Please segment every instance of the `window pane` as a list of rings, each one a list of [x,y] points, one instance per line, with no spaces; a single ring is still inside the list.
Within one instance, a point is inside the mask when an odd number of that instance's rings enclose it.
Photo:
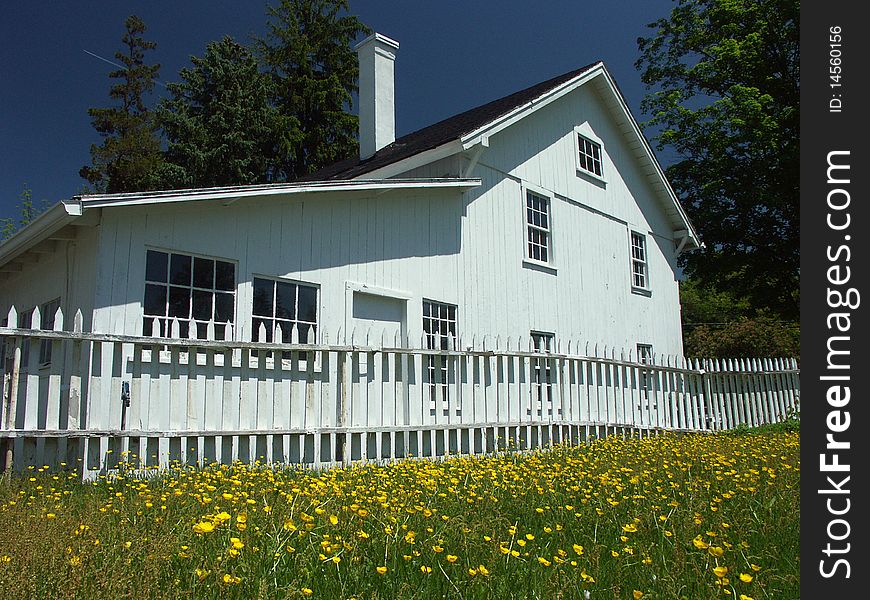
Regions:
[[[216,322],[225,323],[234,321],[234,295],[230,293],[223,293],[217,292],[215,295],[215,306],[214,317]]]
[[[275,318],[295,319],[296,307],[296,285],[286,283],[276,282]]]
[[[212,316],[212,293],[198,290],[193,290],[193,318],[198,320],[207,321],[211,320]]]
[[[216,261],[215,264],[216,275],[215,288],[219,290],[230,291],[235,291],[235,268],[233,263],[221,261]]]
[[[251,321],[253,326],[252,337],[253,341],[261,341],[272,342],[272,320],[256,319],[256,318]],[[265,339],[261,339],[260,336],[261,324],[265,327],[266,333]]]
[[[300,285],[298,288],[298,313],[297,320],[304,321],[312,323],[316,322],[317,306],[317,292],[316,288]]]
[[[196,287],[211,289],[214,287],[214,261],[208,259],[196,258],[194,260],[193,285]]]
[[[146,280],[158,282],[167,282],[167,276],[168,254],[163,252],[148,250],[146,257]]]
[[[144,313],[147,315],[162,316],[166,316],[167,287],[162,285],[146,284],[145,288],[144,307]]]
[[[169,293],[169,317],[189,318],[190,314],[190,289],[171,286]]]
[[[173,254],[170,258],[170,283],[180,285],[185,285],[190,286],[191,282],[191,269],[192,257],[183,255]]]
[[[273,307],[273,298],[274,282],[267,280],[254,278],[253,314],[263,316],[270,317],[274,316]]]

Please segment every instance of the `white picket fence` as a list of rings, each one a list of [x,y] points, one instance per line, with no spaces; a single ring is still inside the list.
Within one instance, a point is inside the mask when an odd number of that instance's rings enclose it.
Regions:
[[[447,350],[427,350],[425,337],[415,349],[406,340],[358,339],[356,333],[330,341],[327,332],[320,331],[321,344],[300,344],[295,330],[286,344],[277,330],[273,343],[179,339],[179,322],[172,323],[170,339],[83,332],[80,311],[67,331],[59,308],[51,330],[41,330],[38,308],[21,320],[13,307],[0,334],[3,391],[0,437],[5,442],[4,468],[18,470],[33,466],[79,469],[85,477],[119,468],[165,468],[172,465],[238,461],[305,465],[316,468],[349,462],[486,453],[578,442],[610,434],[647,435],[669,430],[708,431],[781,421],[799,406],[799,371],[795,359],[687,360],[675,357],[656,357],[647,365],[631,356],[591,345],[563,344],[551,352],[535,352],[527,341],[492,338],[447,341]]]

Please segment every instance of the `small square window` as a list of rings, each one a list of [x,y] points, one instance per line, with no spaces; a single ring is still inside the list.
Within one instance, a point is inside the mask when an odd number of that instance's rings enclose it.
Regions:
[[[577,138],[578,160],[577,164],[579,169],[592,174],[598,177],[602,177],[602,145],[578,133]]]

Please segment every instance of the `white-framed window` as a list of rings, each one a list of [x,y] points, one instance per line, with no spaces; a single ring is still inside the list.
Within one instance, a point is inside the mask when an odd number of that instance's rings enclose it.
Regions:
[[[582,171],[589,173],[599,178],[603,178],[602,157],[602,146],[600,142],[595,141],[580,133],[576,133],[577,149],[577,168]]]
[[[54,329],[56,313],[60,306],[60,298],[55,299],[45,303],[40,306],[40,329],[50,331]],[[52,344],[51,340],[43,339],[40,346],[40,351],[39,362],[41,366],[45,366],[51,363],[52,357]]]
[[[551,211],[551,199],[540,193],[526,189],[525,194],[526,252],[527,259],[542,263],[552,263]]]
[[[154,319],[158,322],[158,333],[165,338],[171,334],[171,323],[174,318],[179,320],[180,337],[187,338],[191,324],[197,328],[196,335],[197,339],[206,339],[208,322],[214,322],[214,337],[218,340],[226,339],[226,323],[234,323],[235,314],[236,282],[235,263],[224,260],[177,252],[148,249],[146,255],[145,288],[143,306],[143,335],[152,336]]]
[[[273,342],[276,325],[281,327],[283,343],[290,343],[294,327],[298,334],[298,342],[304,344],[316,344],[318,305],[318,287],[312,284],[260,277],[253,277],[252,341]],[[260,324],[265,327],[265,339],[260,339]]]
[[[527,414],[540,417],[553,415],[553,387],[554,377],[552,359],[542,358],[533,358],[531,363],[532,371],[531,399],[532,405],[528,407]],[[531,336],[534,351],[540,353],[548,353],[554,350],[555,334],[546,332],[532,331]]]
[[[434,350],[449,350],[448,339],[452,337],[455,343],[457,335],[457,320],[458,306],[451,304],[425,299],[423,299],[423,328],[427,349]],[[444,414],[448,414],[449,409],[447,405],[450,368],[452,362],[448,357],[431,355],[427,359],[427,383],[429,387],[430,414],[435,415],[440,400]],[[456,410],[457,415],[461,414],[461,408],[457,405]]]
[[[649,282],[646,237],[642,234],[635,231],[630,231],[631,272],[631,284],[633,289],[645,291],[649,290]]]

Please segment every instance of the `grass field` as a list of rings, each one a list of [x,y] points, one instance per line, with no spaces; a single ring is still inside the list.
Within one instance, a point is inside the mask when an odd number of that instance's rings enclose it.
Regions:
[[[733,434],[687,435],[625,440],[613,437],[584,446],[481,458],[461,457],[437,463],[414,459],[385,466],[358,466],[319,473],[243,466],[184,469],[152,478],[116,477],[83,484],[73,476],[36,471],[0,483],[0,588],[6,597],[35,598],[201,597],[206,598],[482,598],[701,599],[714,598],[791,600],[799,598],[799,432],[771,430]]]

